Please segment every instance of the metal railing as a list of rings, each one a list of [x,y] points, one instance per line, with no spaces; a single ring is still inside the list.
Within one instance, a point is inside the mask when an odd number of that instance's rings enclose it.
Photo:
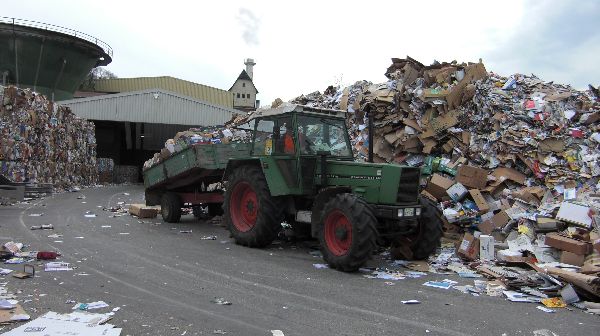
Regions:
[[[0,16],[0,23],[10,24],[39,29],[60,33],[68,35],[85,40],[94,44],[102,48],[105,53],[112,59],[113,51],[111,47],[105,42],[97,38],[87,34],[72,29],[50,24],[29,20],[6,17]]]

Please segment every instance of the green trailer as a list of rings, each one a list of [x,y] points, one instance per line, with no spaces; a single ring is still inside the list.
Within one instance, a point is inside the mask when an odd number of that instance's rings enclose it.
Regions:
[[[182,207],[189,206],[194,209],[194,214],[199,215],[199,206],[208,206],[209,215],[220,214],[223,201],[223,194],[220,189],[212,190],[208,187],[221,181],[228,163],[231,159],[242,158],[249,156],[251,144],[241,143],[229,143],[227,144],[197,144],[175,153],[163,161],[143,172],[146,201],[146,205],[161,205],[163,219],[168,222],[176,222],[180,220]]]

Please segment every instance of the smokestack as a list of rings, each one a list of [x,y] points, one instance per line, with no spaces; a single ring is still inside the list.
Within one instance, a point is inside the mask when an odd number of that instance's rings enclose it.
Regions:
[[[256,65],[256,64],[253,59],[249,58],[247,60],[246,58],[244,63],[246,66],[246,71],[251,79],[253,80],[253,66]]]

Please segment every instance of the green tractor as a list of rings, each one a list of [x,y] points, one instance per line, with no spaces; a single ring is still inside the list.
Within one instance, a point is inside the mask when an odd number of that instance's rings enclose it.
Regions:
[[[345,111],[315,108],[299,105],[284,106],[255,113],[245,127],[252,129],[254,134],[249,156],[229,159],[224,174],[226,184],[223,207],[225,223],[238,244],[253,247],[263,247],[271,243],[277,236],[284,220],[297,228],[303,226],[319,241],[324,259],[333,268],[343,271],[357,271],[371,256],[378,244],[395,244],[412,254],[413,259],[426,259],[440,244],[442,229],[439,210],[432,202],[420,196],[420,169],[389,164],[355,162],[345,121]]]

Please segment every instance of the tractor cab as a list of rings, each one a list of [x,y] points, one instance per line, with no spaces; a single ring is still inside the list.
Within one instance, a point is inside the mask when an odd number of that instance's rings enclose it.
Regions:
[[[327,157],[351,161],[353,157],[343,111],[323,109],[299,105],[285,105],[285,106],[260,112],[253,116],[251,122],[255,132],[255,136],[253,140],[252,155],[263,156],[283,155],[306,156],[326,155]]]
[[[300,105],[288,105],[256,112],[247,124],[241,127],[254,131],[253,142],[251,147],[250,156],[259,159],[273,195],[310,195],[315,193],[316,187],[325,185],[320,180],[325,178],[326,161],[353,161],[353,154],[343,111],[317,108]],[[315,177],[319,177],[319,181],[315,181]]]

